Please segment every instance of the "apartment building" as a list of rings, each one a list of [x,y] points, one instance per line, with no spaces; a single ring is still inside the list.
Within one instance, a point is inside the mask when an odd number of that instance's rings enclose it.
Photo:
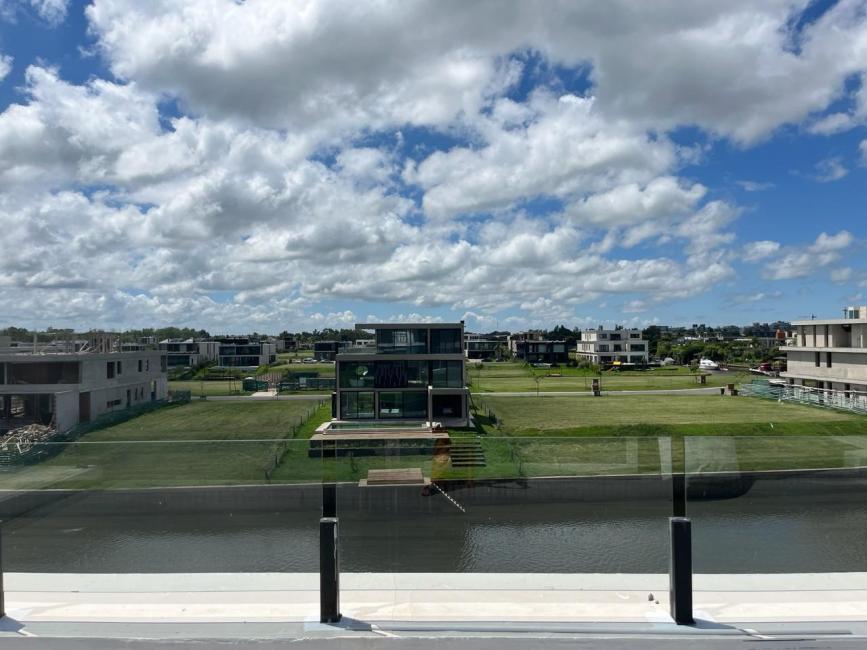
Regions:
[[[649,354],[647,341],[642,338],[641,330],[636,328],[630,329],[621,328],[605,329],[601,327],[594,329],[583,330],[581,339],[577,345],[577,357],[596,365],[615,365],[630,364],[643,365],[649,362]]]
[[[845,308],[842,318],[793,321],[793,335],[789,344],[781,349],[787,356],[787,370],[780,375],[791,385],[824,389],[847,394],[851,392],[867,394],[867,306]]]
[[[12,348],[0,353],[0,433],[31,424],[49,425],[60,433],[108,412],[121,410],[147,402],[167,399],[166,355],[156,350],[146,350],[131,352],[98,351],[94,352],[52,352],[44,350],[17,352]]]
[[[464,326],[461,322],[428,324],[357,324],[356,329],[373,332],[374,347],[348,347],[336,356],[337,387],[333,409],[335,417],[341,420],[435,421],[461,426],[468,424],[468,396],[463,346]]]
[[[215,339],[217,346],[217,367],[233,367],[252,368],[275,363],[277,359],[277,345],[273,342],[256,340],[245,337],[223,337]]]

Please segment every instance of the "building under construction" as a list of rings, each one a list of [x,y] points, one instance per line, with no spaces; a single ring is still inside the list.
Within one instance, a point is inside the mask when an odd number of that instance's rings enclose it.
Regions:
[[[146,346],[127,352],[113,336],[93,333],[87,337],[42,343],[25,343],[0,340],[0,437],[14,430],[33,425],[48,427],[53,432],[65,432],[80,423],[89,421],[105,413],[127,409],[148,402],[167,399],[166,353]]]

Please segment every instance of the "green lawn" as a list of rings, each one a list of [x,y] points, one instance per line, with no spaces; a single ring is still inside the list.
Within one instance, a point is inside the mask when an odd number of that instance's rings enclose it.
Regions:
[[[678,389],[698,388],[702,386],[697,375],[682,367],[669,367],[636,371],[608,371],[598,374],[586,369],[564,367],[552,368],[539,368],[512,362],[468,365],[468,378],[472,392],[536,392],[538,383],[538,392],[558,392],[591,391],[593,378],[599,378],[603,391]],[[707,374],[704,386],[723,386],[729,383],[738,384],[748,379],[748,375],[740,373]]]
[[[208,381],[192,380],[187,381],[169,381],[169,390],[184,391],[190,391],[194,399],[200,395],[211,396],[249,395],[252,393],[245,391],[241,391],[242,385],[241,379],[233,382],[228,380],[212,380]]]
[[[124,423],[86,434],[76,443],[69,444],[56,456],[40,463],[0,474],[0,487],[79,488],[119,488],[252,483],[265,483],[264,471],[276,454],[281,455],[285,448],[278,441],[289,439],[285,447],[307,450],[307,440],[316,426],[330,416],[330,407],[326,405],[316,409],[316,404],[307,401],[239,402],[194,402],[185,405],[169,407],[135,418]],[[302,418],[314,408],[314,415],[304,425],[300,425]]]
[[[483,420],[483,428],[489,435],[526,436],[583,436],[706,435],[777,435],[784,434],[807,435],[867,433],[867,418],[832,410],[752,398],[708,395],[610,395],[599,397],[530,397],[516,398],[488,396],[476,401],[489,407],[499,419],[499,428]]]
[[[265,470],[277,464],[270,476],[270,482],[317,481],[327,479],[358,480],[375,468],[421,467],[433,480],[498,478],[507,479],[546,476],[651,473],[668,472],[672,462],[671,448],[686,448],[686,467],[695,471],[867,466],[867,418],[842,412],[744,397],[653,395],[620,395],[599,397],[477,397],[479,434],[488,466],[477,469],[453,469],[447,458],[411,455],[326,459],[308,458],[308,439],[318,424],[330,418],[330,403],[324,402],[303,426],[292,428],[315,405],[298,401],[234,402],[195,401],[187,405],[170,407],[88,434],[56,456],[35,465],[0,474],[0,487],[65,488],[113,488],[266,483]],[[490,408],[498,419],[498,426],[485,415]],[[472,432],[454,431],[454,438],[466,437]],[[681,466],[675,453],[675,467]]]

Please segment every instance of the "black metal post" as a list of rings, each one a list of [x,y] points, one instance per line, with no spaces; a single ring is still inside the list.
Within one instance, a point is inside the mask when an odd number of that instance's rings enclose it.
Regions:
[[[672,496],[672,517],[686,517],[687,511],[686,468],[685,448],[686,440],[681,437],[670,437]]]
[[[672,516],[681,518],[686,516],[686,490],[685,473],[673,472],[671,477],[672,483]]]
[[[2,550],[2,533],[3,523],[4,522],[0,521],[0,618],[3,618],[5,615],[5,597],[3,575]]]
[[[341,617],[339,605],[339,570],[338,547],[338,519],[334,517],[322,517],[319,524],[320,532],[320,623],[335,623],[340,621]]]
[[[679,625],[689,625],[694,623],[693,612],[692,575],[691,521],[684,517],[671,517],[670,522],[670,563],[669,567],[670,585],[670,613],[675,622]]]
[[[337,487],[335,483],[322,483],[322,517],[337,517]]]

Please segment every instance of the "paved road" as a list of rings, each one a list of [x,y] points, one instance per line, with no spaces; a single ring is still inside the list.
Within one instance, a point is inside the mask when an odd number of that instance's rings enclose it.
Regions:
[[[719,395],[719,387],[706,387],[705,388],[681,389],[624,390],[603,390],[602,395]],[[585,397],[593,395],[592,391],[562,391],[552,392],[540,391],[537,395],[536,391],[526,391],[522,392],[473,392],[472,396],[489,397],[547,397],[580,396]]]
[[[291,395],[283,395],[264,397],[258,397],[237,395],[231,396],[208,396],[206,401],[225,401],[266,402],[278,400],[283,401],[312,401],[317,400],[319,401],[330,400],[330,394],[293,394]],[[199,396],[193,395],[193,401],[199,400]]]
[[[642,390],[602,390],[603,395],[708,395],[719,394],[719,387],[707,387],[691,389],[664,389]],[[208,396],[206,401],[246,401],[265,402],[277,400],[284,401],[322,401],[330,399],[330,394],[293,394],[291,395],[279,395],[275,397],[231,396]],[[533,391],[525,391],[523,392],[473,392],[472,396],[489,397],[536,397],[537,393]],[[555,397],[572,396],[585,397],[592,396],[592,391],[539,391],[538,397]],[[200,399],[194,395],[193,401]]]

